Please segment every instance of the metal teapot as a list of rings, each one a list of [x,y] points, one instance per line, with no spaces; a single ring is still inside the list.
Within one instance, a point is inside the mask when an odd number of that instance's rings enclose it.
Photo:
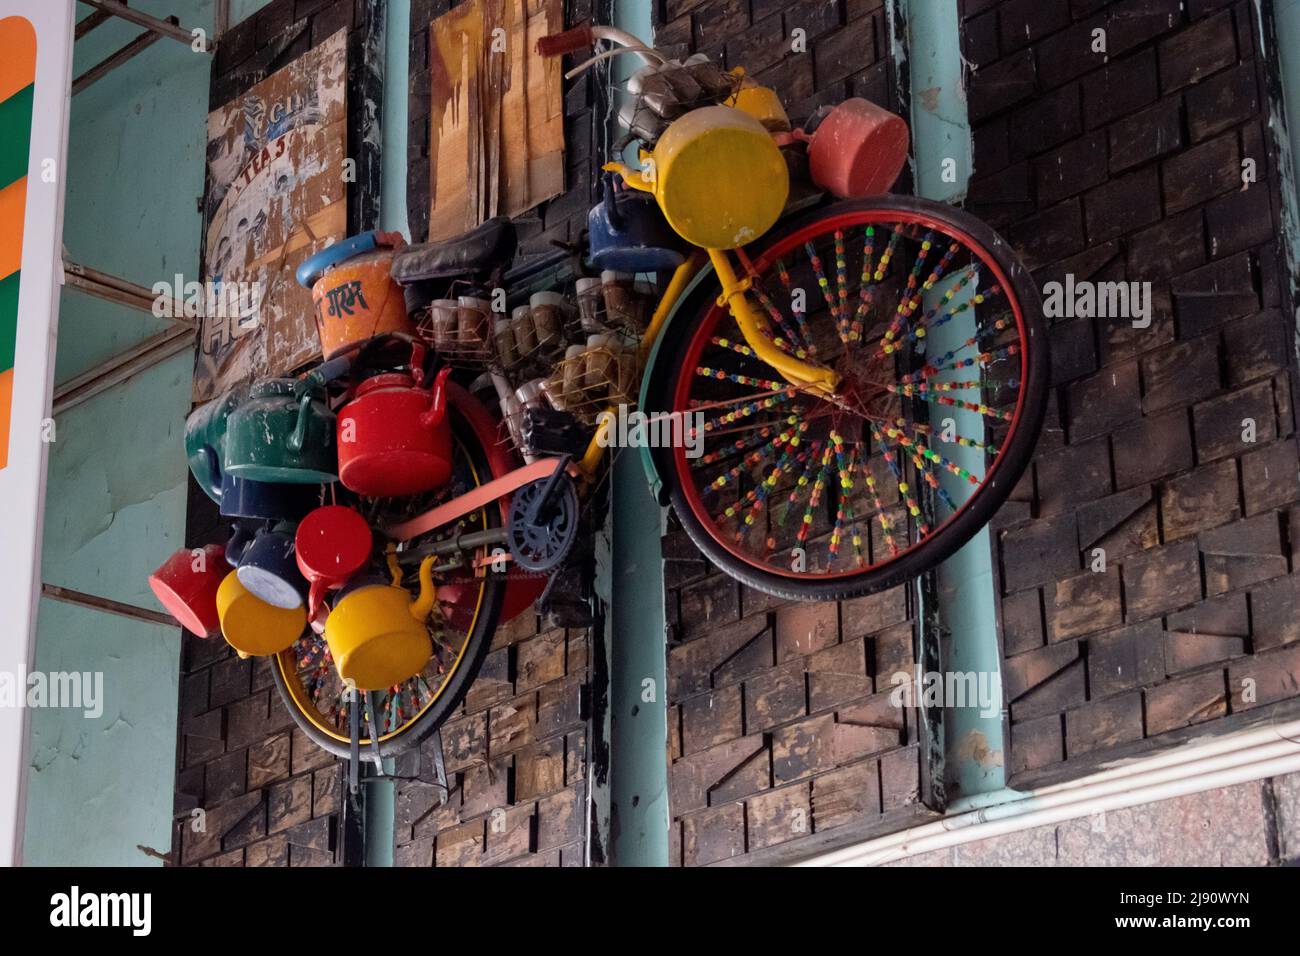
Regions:
[[[675,269],[685,258],[685,244],[667,223],[653,196],[630,189],[619,191],[614,188],[612,175],[606,174],[604,178],[604,199],[590,210],[588,217],[590,259],[598,269],[625,272],[646,272]]]
[[[400,584],[400,572],[394,570],[392,584],[373,579],[346,586],[339,594],[325,624],[325,637],[339,677],[362,690],[378,690],[390,687],[419,673],[432,654],[432,644],[425,624],[437,598],[432,576],[433,555],[423,558],[419,571],[420,591],[415,600]]]
[[[335,414],[328,409],[323,388],[309,377],[303,380],[274,379],[254,384],[246,400],[229,417],[226,438],[225,471],[237,477],[264,482],[315,484],[334,481],[337,477],[337,450],[335,444]]]

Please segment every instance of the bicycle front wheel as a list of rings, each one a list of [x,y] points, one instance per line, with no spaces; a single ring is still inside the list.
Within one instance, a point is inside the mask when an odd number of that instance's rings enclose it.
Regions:
[[[833,368],[842,379],[834,397],[791,386],[749,348],[712,282],[700,282],[686,301],[666,359],[671,369],[658,412],[681,416],[681,437],[663,459],[672,504],[690,537],[707,557],[745,584],[787,599],[828,600],[870,594],[916,576],[951,555],[985,525],[1009,494],[1029,463],[1044,413],[1049,377],[1048,347],[1038,291],[1009,246],[983,223],[953,206],[909,197],[885,196],[818,208],[784,223],[738,255],[751,280],[750,301],[765,316],[772,344],[799,359]]]

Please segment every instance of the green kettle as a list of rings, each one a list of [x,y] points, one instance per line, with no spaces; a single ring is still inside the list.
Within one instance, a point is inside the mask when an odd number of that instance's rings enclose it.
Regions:
[[[230,415],[226,426],[224,467],[226,472],[239,478],[263,482],[314,484],[334,482],[337,478],[336,416],[328,407],[324,388],[310,376],[306,379],[270,379],[253,385],[246,400]]]
[[[247,396],[247,388],[237,386],[193,410],[186,419],[184,437],[188,464],[197,484],[216,503],[221,503],[225,436],[229,416]]]

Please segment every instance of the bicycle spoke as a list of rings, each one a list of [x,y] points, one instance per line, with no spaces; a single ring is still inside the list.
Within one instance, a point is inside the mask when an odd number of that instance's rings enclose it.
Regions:
[[[806,318],[806,308],[797,308],[791,299],[791,311],[796,325],[799,330],[801,338],[810,355],[816,356],[817,350],[812,336],[807,327]],[[789,272],[783,260],[778,260],[776,264],[779,279],[787,292],[794,293]]]

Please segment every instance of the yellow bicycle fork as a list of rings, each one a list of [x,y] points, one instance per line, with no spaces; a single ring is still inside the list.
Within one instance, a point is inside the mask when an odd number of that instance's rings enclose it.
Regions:
[[[725,250],[709,249],[708,254],[723,290],[717,301],[720,306],[726,306],[736,320],[747,343],[759,358],[775,369],[791,384],[820,394],[833,395],[841,377],[831,369],[804,361],[777,346],[773,341],[766,319],[753,308],[746,294],[752,283],[751,277],[738,278]]]

